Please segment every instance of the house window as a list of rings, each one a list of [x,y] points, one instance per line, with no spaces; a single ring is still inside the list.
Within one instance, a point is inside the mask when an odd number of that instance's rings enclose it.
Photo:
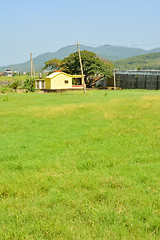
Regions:
[[[68,80],[65,80],[65,84],[68,84]]]
[[[81,85],[82,83],[82,79],[81,78],[77,78],[77,85]]]
[[[72,85],[81,85],[82,83],[82,78],[72,78]]]

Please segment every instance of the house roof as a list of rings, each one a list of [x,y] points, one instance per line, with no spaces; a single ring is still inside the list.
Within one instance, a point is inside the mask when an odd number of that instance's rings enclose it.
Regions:
[[[71,77],[78,78],[79,76],[79,78],[83,76],[81,75],[71,75],[64,72],[53,72],[53,73],[47,76],[46,78],[51,79],[61,74]]]
[[[47,76],[46,78],[53,78],[58,75],[62,73],[63,72],[53,72],[53,73]]]

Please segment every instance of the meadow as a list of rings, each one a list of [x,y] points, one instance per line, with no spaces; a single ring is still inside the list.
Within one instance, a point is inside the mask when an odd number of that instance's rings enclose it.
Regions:
[[[22,82],[26,80],[26,79],[32,77],[29,75],[16,75],[11,77],[5,76],[0,76],[0,82],[11,82],[15,80],[18,81]]]
[[[0,95],[0,210],[0,239],[67,239],[137,239],[160,239],[160,125],[160,91],[134,90],[109,91],[103,90],[95,90],[86,92],[69,92],[44,94],[38,93],[13,93]]]
[[[0,83],[3,82],[7,82],[12,83],[14,81],[23,82],[27,79],[30,79],[31,77],[31,75],[25,74],[27,75],[22,75],[23,74],[19,75],[13,75],[12,77],[8,76],[10,77],[6,76],[0,76]],[[47,75],[47,73],[42,73],[42,78],[45,78]],[[35,77],[35,79],[39,79],[39,74],[37,73]]]

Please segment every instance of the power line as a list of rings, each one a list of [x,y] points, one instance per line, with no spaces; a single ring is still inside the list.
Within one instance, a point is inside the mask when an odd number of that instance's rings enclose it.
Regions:
[[[160,45],[160,43],[144,43],[142,44],[135,44],[121,45],[117,45],[120,46],[125,46],[125,47],[129,46],[133,47],[144,46],[153,46]]]
[[[99,46],[103,46],[107,45],[114,46],[127,47],[131,47],[146,46],[153,46],[160,45],[160,43],[142,43],[128,44],[119,44],[121,45],[117,44],[118,45],[114,44],[104,44],[98,45],[100,44],[90,43],[82,42],[79,44],[88,45],[97,46],[95,47]]]

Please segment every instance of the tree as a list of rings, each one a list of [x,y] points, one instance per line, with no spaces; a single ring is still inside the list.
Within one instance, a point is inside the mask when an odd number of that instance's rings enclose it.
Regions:
[[[45,63],[45,67],[42,68],[42,70],[47,69],[45,68],[51,67],[52,70],[55,69],[59,70],[61,66],[61,60],[60,60],[56,58],[50,60],[46,62]]]
[[[101,59],[98,57],[97,57],[95,53],[84,50],[85,51],[81,51],[81,55],[83,67],[83,71],[85,76],[85,82],[88,88],[89,87],[90,87],[94,81],[96,79],[102,77],[112,77],[113,73],[113,69],[114,67],[112,63],[108,61]],[[66,73],[73,74],[81,74],[78,51],[77,53],[76,51],[75,53],[73,53],[69,56],[63,59],[61,63],[61,70],[65,71]]]
[[[113,73],[113,69],[114,67],[112,63],[107,60],[101,59],[97,57],[95,53],[84,50],[85,51],[81,51],[81,57],[83,66],[83,70],[85,77],[85,82],[88,88],[89,87],[90,87],[95,80],[101,77],[112,77]],[[53,69],[59,69],[69,74],[76,74],[81,75],[81,71],[80,67],[78,51],[70,55],[62,60],[54,59],[48,61],[43,69],[50,67]]]

